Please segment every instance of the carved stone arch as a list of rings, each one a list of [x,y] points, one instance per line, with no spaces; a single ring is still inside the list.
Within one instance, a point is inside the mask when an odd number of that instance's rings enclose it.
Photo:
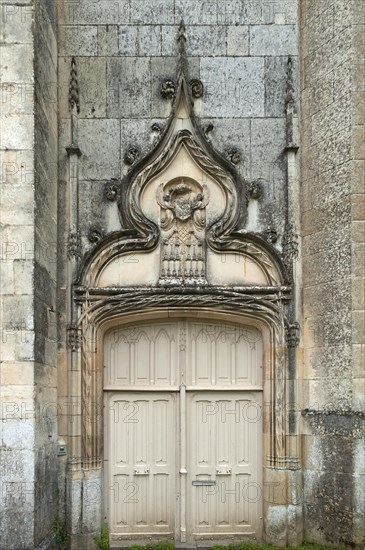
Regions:
[[[187,316],[199,310],[199,315],[210,319],[217,316],[223,319],[233,315],[240,323],[240,319],[251,319],[252,323],[260,323],[268,331],[270,343],[266,351],[269,365],[265,398],[268,432],[266,467],[297,469],[298,465],[298,457],[293,453],[288,428],[288,398],[287,394],[288,356],[285,337],[287,321],[283,313],[283,304],[289,299],[288,295],[277,296],[274,292],[270,295],[258,296],[253,292],[249,293],[235,292],[225,289],[214,289],[202,295],[194,289],[184,293],[169,290],[144,293],[128,291],[122,293],[115,291],[113,295],[103,296],[96,289],[90,292],[79,289],[77,293],[79,308],[79,321],[78,328],[82,336],[79,349],[75,350],[75,365],[81,374],[82,418],[82,465],[86,468],[97,468],[102,465],[103,453],[102,419],[103,371],[102,344],[104,334],[108,327],[116,326],[120,323],[132,323],[136,315],[140,317],[157,318],[175,316]]]

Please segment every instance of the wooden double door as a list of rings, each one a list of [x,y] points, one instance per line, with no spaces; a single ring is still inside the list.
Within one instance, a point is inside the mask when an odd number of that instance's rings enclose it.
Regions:
[[[106,512],[112,540],[132,539],[189,541],[207,539],[238,539],[245,535],[260,534],[262,521],[262,343],[261,334],[252,327],[181,319],[177,321],[121,328],[109,333],[105,340],[105,469],[106,479],[105,490]]]

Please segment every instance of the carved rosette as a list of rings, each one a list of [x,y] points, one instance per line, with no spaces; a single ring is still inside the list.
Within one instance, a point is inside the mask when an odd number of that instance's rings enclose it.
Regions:
[[[88,240],[92,243],[98,243],[103,237],[105,232],[104,231],[100,226],[91,226],[88,232]]]
[[[205,209],[209,201],[209,195],[207,187],[199,184],[191,178],[177,178],[166,184],[159,184],[156,198],[161,210],[161,247],[160,284],[170,284],[195,285],[206,284],[205,222]]]
[[[140,153],[137,147],[132,147],[125,152],[124,159],[125,164],[132,166],[132,165],[136,163],[140,156]]]
[[[192,96],[194,99],[198,99],[202,97],[204,93],[204,88],[203,84],[200,80],[196,79],[192,79],[190,82]]]
[[[232,163],[231,164],[235,165],[239,164],[239,163],[241,159],[239,152],[235,149],[230,149],[232,150],[228,151],[227,156],[228,160]]]
[[[263,192],[263,188],[262,184],[260,180],[256,180],[252,182],[251,183],[249,187],[249,193],[251,198],[256,200],[260,198],[261,197]]]
[[[112,181],[113,182],[108,182],[104,189],[104,194],[106,199],[111,202],[117,200],[118,196],[118,186],[116,182]]]

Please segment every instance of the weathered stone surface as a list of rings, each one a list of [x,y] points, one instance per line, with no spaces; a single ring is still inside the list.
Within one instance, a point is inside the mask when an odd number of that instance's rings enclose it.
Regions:
[[[287,63],[288,61],[286,57],[272,56],[265,57],[265,117],[285,117],[286,88],[287,84]],[[294,84],[295,89],[294,94],[297,104],[297,110],[299,106],[299,96],[298,91],[299,87],[298,82],[298,60],[294,56],[292,59],[293,66]]]
[[[264,60],[257,58],[219,58],[214,59],[206,58],[201,59],[200,72],[201,79],[205,84],[205,99],[202,109],[202,116],[234,118],[247,117],[264,117]]]
[[[64,35],[63,40],[62,54],[70,56],[92,56],[97,55],[97,26],[81,26],[77,27],[65,26],[63,30]]]
[[[90,179],[100,180],[119,176],[120,162],[120,125],[119,121],[111,119],[101,120],[89,120],[85,119],[79,121],[79,143],[83,153],[80,165],[80,177],[85,180]]]
[[[210,26],[202,26],[192,27],[189,32],[187,39],[186,47],[187,55],[192,56],[222,56],[226,55],[226,27],[222,26]],[[162,54],[168,56],[176,55],[177,49],[176,30],[176,26],[164,26],[162,29]]]
[[[119,54],[123,56],[157,56],[161,55],[161,27],[157,26],[119,26]]]
[[[255,56],[271,55],[274,50],[276,55],[295,55],[297,50],[297,40],[296,36],[297,32],[295,25],[286,25],[264,26],[263,25],[250,27],[250,55]]]
[[[145,83],[150,82],[150,66],[148,58],[135,58],[111,58],[107,63],[107,115],[111,118],[142,118],[150,116],[150,87]]]
[[[133,25],[145,24],[152,25],[157,25],[161,24],[166,25],[181,22],[175,20],[174,11],[174,0],[151,0],[142,3],[138,0],[131,0],[130,5],[130,23]]]
[[[80,90],[80,118],[104,118],[106,115],[106,60],[101,58],[94,59],[86,58],[77,58],[78,79]]]
[[[33,115],[23,115],[25,114],[17,115],[2,116],[2,136],[1,144],[4,149],[13,149],[17,150],[22,149],[30,149],[33,147],[34,139],[34,120]]]
[[[118,25],[104,25],[106,26],[98,25],[98,56],[109,56],[118,55]]]
[[[32,83],[34,78],[32,69],[33,55],[32,49],[26,44],[11,44],[2,46],[2,52],[0,66],[2,73],[2,83]]]
[[[235,27],[229,26],[227,29],[227,56],[249,56],[249,26],[243,26]]]
[[[1,6],[1,22],[0,39],[1,43],[24,43],[31,44],[33,40],[31,25],[29,24],[32,18],[33,12],[32,5],[26,5],[26,1],[21,8],[16,6],[16,2],[8,0],[10,1]]]
[[[237,171],[245,178],[249,179],[251,175],[251,157],[250,153],[251,139],[251,127],[250,122],[246,119],[231,119],[227,118],[224,122],[215,120],[213,129],[209,136],[214,147],[224,156],[232,149],[237,150],[240,156],[240,161],[236,166]],[[206,127],[212,119],[203,119],[201,122],[202,126]]]
[[[33,150],[1,150],[2,168],[0,176],[0,180],[3,185],[8,184],[14,186],[20,185],[23,186],[30,186],[34,183]]]
[[[128,24],[130,20],[130,0],[91,0],[79,0],[76,2],[64,2],[62,17],[63,24],[70,25],[109,25]]]
[[[254,179],[262,178],[265,183],[266,201],[277,200],[283,207],[282,181],[284,181],[285,171],[285,165],[283,161],[282,153],[285,146],[284,137],[285,120],[281,119],[257,119],[252,121],[251,126],[251,178]],[[278,137],[280,134],[282,142]]]

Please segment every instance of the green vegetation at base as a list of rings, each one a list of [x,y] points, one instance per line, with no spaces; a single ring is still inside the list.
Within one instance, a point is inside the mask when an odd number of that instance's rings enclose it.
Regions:
[[[144,546],[132,545],[130,546],[130,550],[174,550],[174,545],[173,543],[165,542],[158,542],[154,544],[148,544]]]
[[[55,514],[53,524],[53,528],[55,535],[55,542],[58,548],[62,550],[67,547],[70,537],[63,526],[60,523],[59,517],[58,514]]]
[[[104,524],[101,528],[101,533],[100,537],[96,536],[94,537],[94,541],[98,546],[100,550],[109,550],[110,547],[109,542],[109,530],[108,525]]]

